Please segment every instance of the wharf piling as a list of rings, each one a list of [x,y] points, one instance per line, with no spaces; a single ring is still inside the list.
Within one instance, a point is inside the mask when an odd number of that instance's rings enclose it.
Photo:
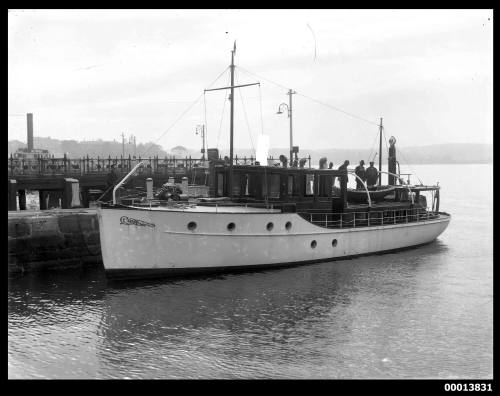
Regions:
[[[51,211],[26,211],[8,212],[8,273],[12,274],[55,269],[77,268],[102,265],[102,261],[97,213],[95,209],[60,209]]]

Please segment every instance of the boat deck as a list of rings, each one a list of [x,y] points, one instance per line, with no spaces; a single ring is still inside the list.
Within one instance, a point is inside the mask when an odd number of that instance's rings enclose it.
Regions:
[[[186,212],[209,213],[281,213],[280,209],[262,208],[250,207],[241,205],[207,205],[185,204],[187,205],[177,204],[179,205],[165,206],[129,206],[129,208],[156,211],[179,211]]]

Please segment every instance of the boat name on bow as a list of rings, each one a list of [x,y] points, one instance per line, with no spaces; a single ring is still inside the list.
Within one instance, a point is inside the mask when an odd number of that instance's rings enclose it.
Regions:
[[[155,227],[155,224],[132,218],[126,216],[122,216],[120,219],[120,224],[128,225],[145,226],[153,228]]]

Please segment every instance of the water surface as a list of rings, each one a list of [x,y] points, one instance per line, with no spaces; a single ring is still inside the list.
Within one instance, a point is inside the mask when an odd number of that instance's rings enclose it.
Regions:
[[[33,274],[9,280],[8,325],[8,371],[11,378],[492,378],[493,365],[492,346],[493,340],[492,311],[493,279],[492,165],[416,165],[401,171],[410,171],[428,183],[441,182],[441,209],[452,214],[450,226],[433,244],[401,252],[283,269],[185,279],[139,282],[107,283],[102,268],[54,273]]]

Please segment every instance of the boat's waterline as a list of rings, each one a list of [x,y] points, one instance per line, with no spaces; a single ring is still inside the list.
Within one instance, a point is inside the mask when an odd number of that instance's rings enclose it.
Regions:
[[[433,220],[380,226],[337,229],[324,228],[311,224],[295,213],[223,213],[168,211],[153,211],[141,209],[114,209],[98,209],[102,256],[106,274],[110,277],[137,277],[201,272],[302,264],[346,258],[356,256],[397,250],[429,243],[436,239],[448,227],[450,216],[443,213]]]

